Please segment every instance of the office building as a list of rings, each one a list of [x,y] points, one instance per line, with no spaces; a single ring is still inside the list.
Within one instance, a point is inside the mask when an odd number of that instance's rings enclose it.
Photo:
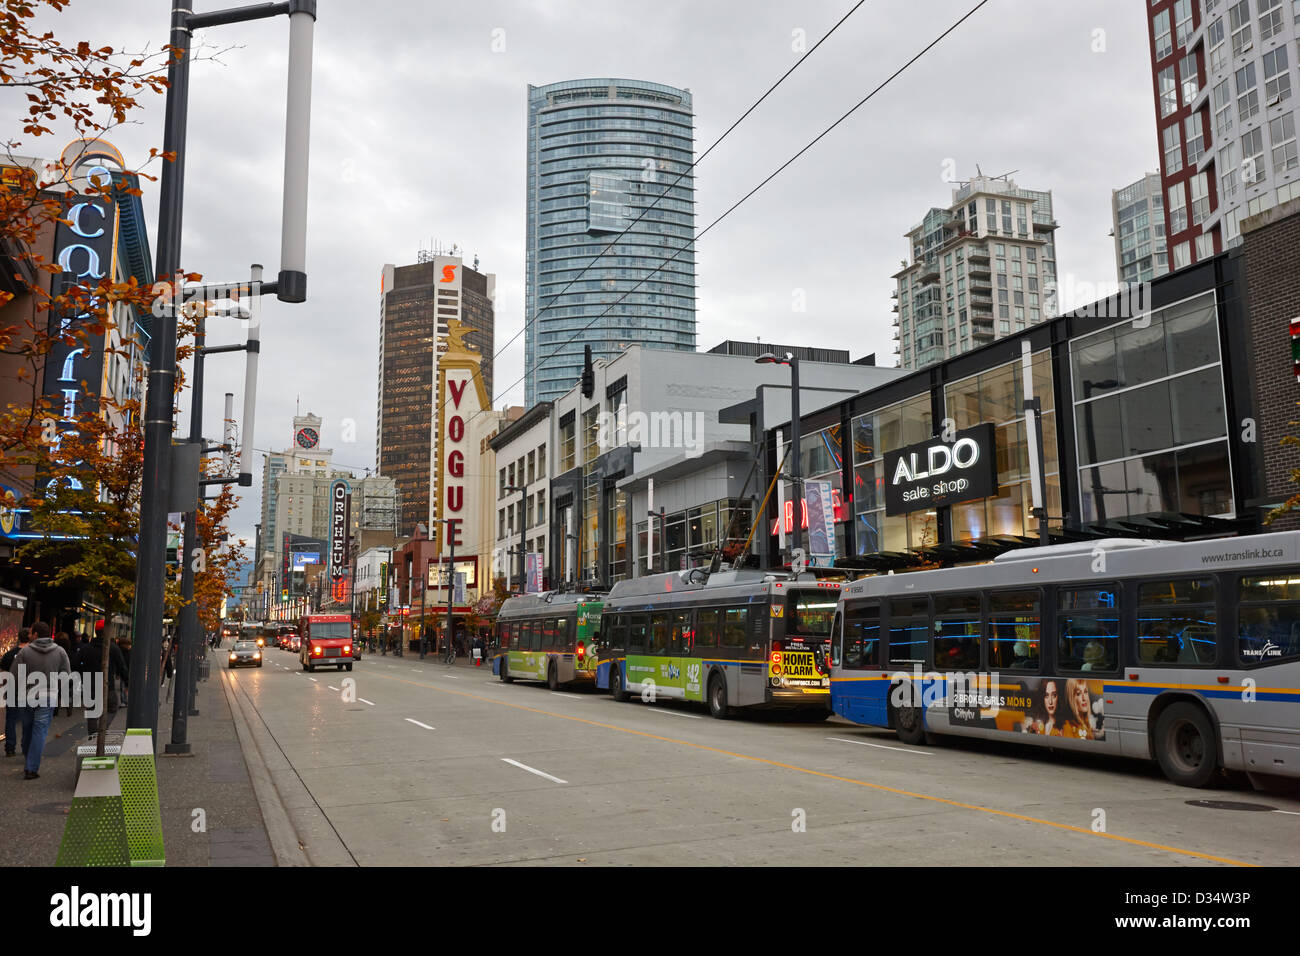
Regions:
[[[1051,193],[1020,188],[1007,177],[979,176],[953,189],[951,206],[931,209],[907,234],[912,256],[893,277],[897,280],[895,325],[900,367],[909,369],[920,368],[1030,327],[1055,314],[1057,269],[1054,236],[1057,225],[1053,215]]]
[[[1117,274],[1119,280],[1130,285],[1149,281],[1169,272],[1165,236],[1165,224],[1161,178],[1158,173],[1149,173],[1140,180],[1121,189],[1112,191],[1112,233],[1115,243]]]
[[[439,408],[434,400],[440,354],[447,350],[449,322],[460,322],[465,328],[464,340],[479,357],[476,374],[490,408],[494,343],[495,276],[465,265],[460,257],[434,253],[418,264],[401,267],[385,264],[382,277],[376,435],[376,457],[379,473],[394,479],[402,509],[398,522],[398,536],[409,537],[418,524],[429,525],[438,441],[436,429]]]
[[[591,79],[562,82],[528,89],[525,332],[525,407],[556,398],[578,382],[586,344],[597,357],[612,358],[630,345],[693,351],[696,343],[694,225],[693,110],[690,92],[654,83],[616,79]]]
[[[1241,241],[1241,220],[1300,196],[1300,158],[1297,154],[1295,92],[1300,76],[1297,71],[1300,6],[1295,0],[1153,0],[1148,5],[1150,54],[1170,264],[1173,271],[1210,257]]]

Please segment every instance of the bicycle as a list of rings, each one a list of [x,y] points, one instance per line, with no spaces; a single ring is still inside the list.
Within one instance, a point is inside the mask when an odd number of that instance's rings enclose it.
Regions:
[[[456,651],[454,643],[449,641],[446,645],[442,657],[443,663],[449,665],[454,665],[456,658]]]

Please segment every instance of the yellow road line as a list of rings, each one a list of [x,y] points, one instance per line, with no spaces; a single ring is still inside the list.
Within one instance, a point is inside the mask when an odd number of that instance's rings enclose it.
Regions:
[[[870,782],[793,765],[770,759],[611,724],[591,719],[567,715],[451,689],[378,673],[377,677],[497,705],[678,745],[697,750],[724,755],[808,775],[850,784],[873,790],[1040,825],[1085,835],[1093,836],[1175,854],[1242,867],[1253,867],[1257,864],[1179,848],[1030,816]]]

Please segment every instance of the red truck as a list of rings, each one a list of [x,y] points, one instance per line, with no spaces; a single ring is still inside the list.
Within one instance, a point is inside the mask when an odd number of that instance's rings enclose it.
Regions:
[[[313,672],[318,665],[335,666],[339,669],[352,670],[353,659],[352,622],[348,614],[311,614],[300,619],[299,630],[301,641],[299,653],[302,670]]]

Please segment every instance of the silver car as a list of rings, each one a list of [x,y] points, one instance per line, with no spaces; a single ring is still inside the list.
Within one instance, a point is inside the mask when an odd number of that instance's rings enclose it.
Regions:
[[[228,668],[232,669],[238,666],[262,666],[262,654],[256,643],[252,641],[239,641],[232,648],[228,657]]]

